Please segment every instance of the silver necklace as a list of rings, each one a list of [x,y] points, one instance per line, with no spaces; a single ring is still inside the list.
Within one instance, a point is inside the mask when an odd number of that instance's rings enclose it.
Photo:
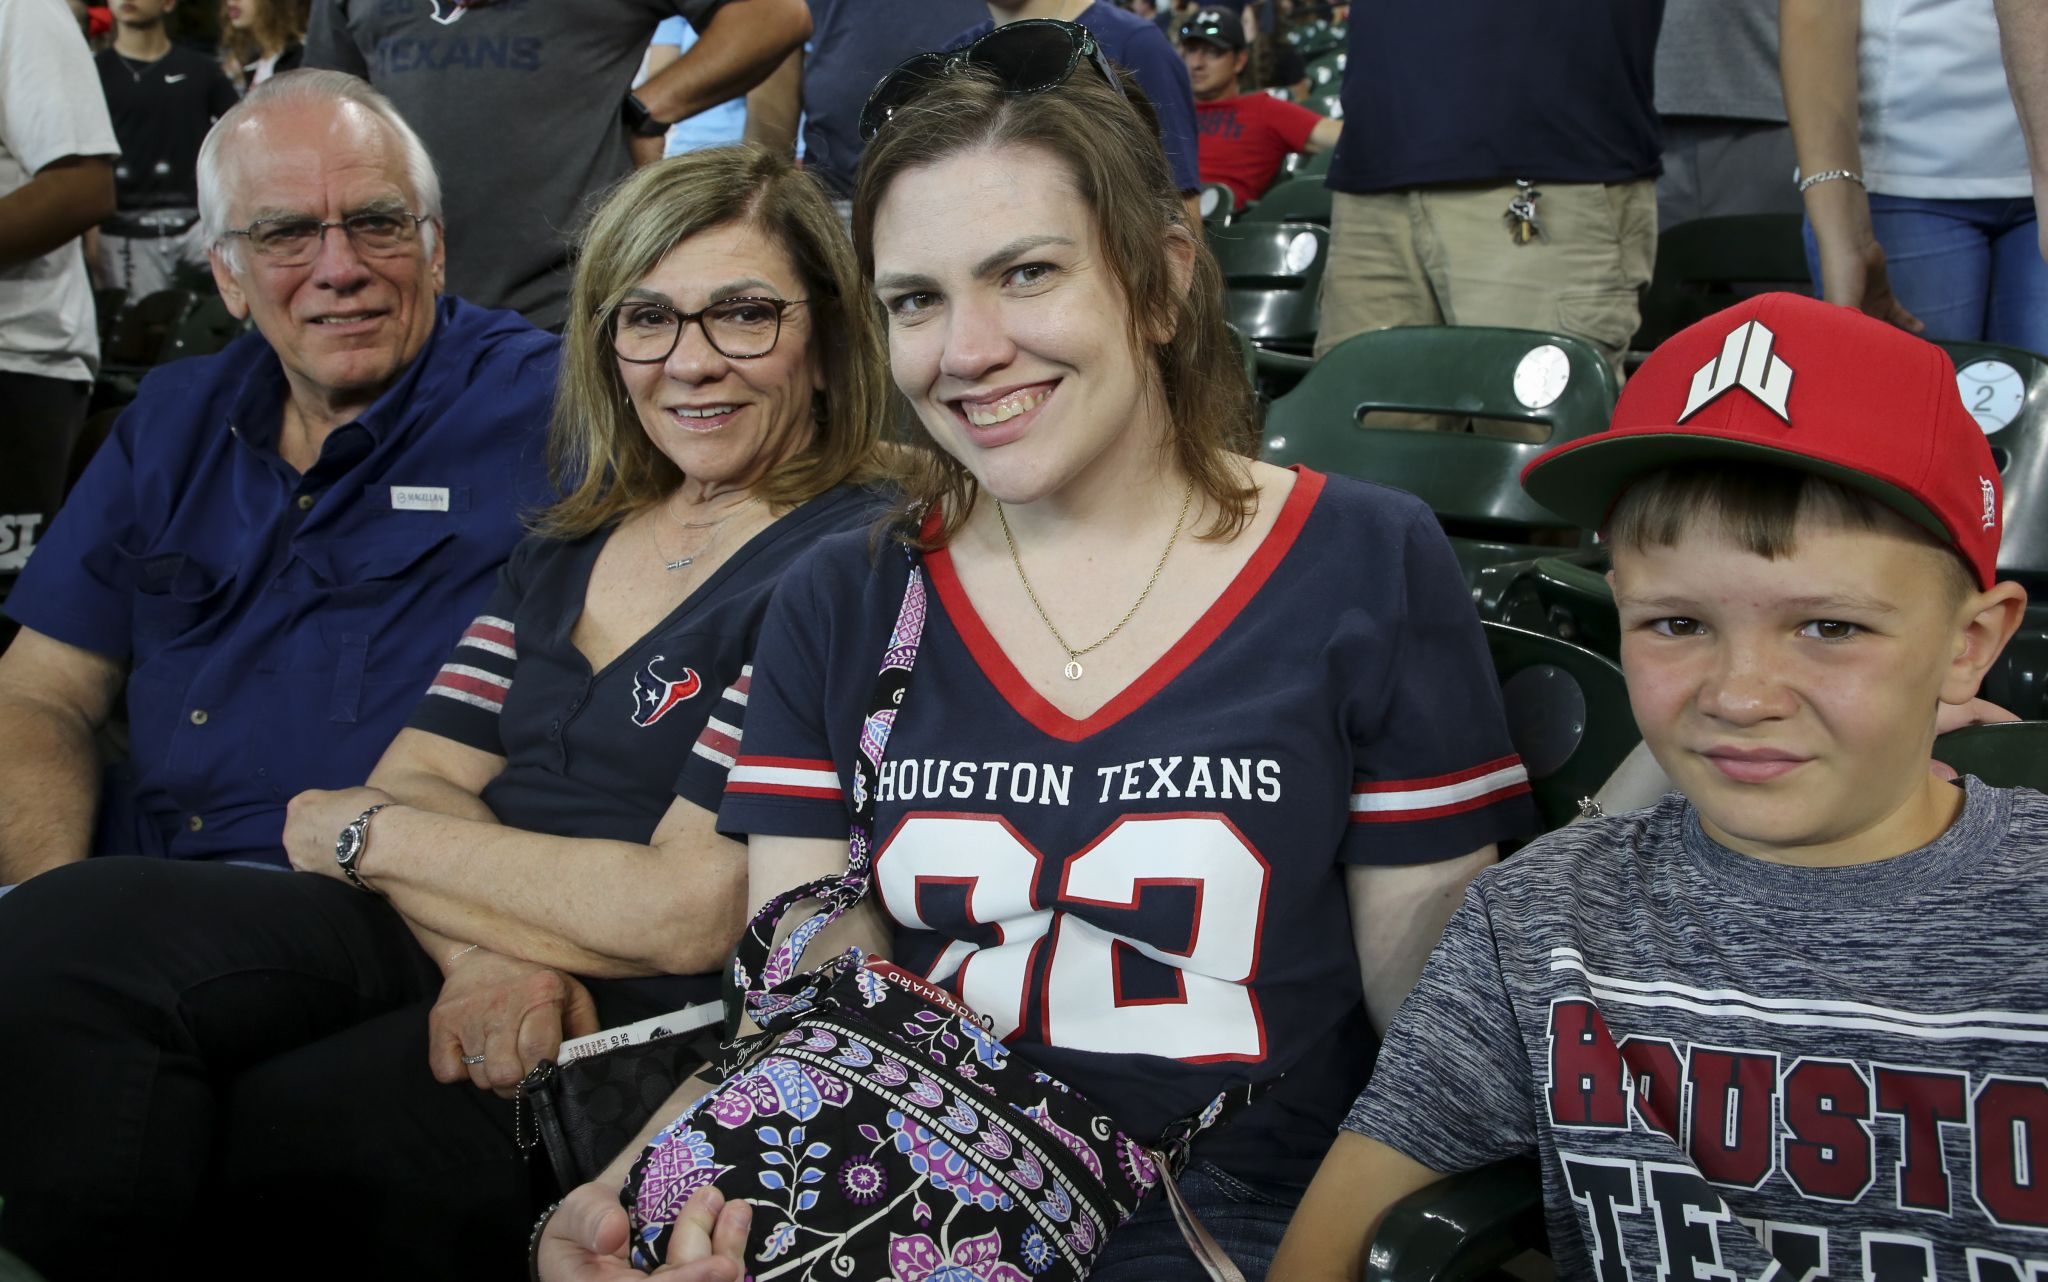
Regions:
[[[721,517],[710,520],[687,522],[678,517],[671,506],[665,504],[664,509],[672,521],[683,530],[711,529],[712,533],[704,545],[692,553],[680,554],[672,561],[662,554],[665,570],[672,573],[690,569],[700,557],[708,557],[717,547],[722,537],[724,527],[741,512],[758,500],[750,498],[738,505]],[[660,555],[660,543],[656,540],[656,550]]]

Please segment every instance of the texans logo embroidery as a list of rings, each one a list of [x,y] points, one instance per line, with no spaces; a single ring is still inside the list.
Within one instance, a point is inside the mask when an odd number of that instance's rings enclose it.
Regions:
[[[635,674],[633,724],[641,728],[652,727],[675,706],[693,697],[700,692],[702,685],[699,675],[692,669],[684,668],[679,678],[672,680],[660,678],[655,670],[656,665],[665,661],[665,656],[656,655]]]

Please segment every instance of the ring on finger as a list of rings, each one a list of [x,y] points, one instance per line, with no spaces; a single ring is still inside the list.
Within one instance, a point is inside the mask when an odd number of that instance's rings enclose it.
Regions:
[[[466,1055],[462,1056],[461,1061],[464,1065],[471,1066],[483,1063],[487,1057],[483,1054],[477,1054],[475,1055]]]

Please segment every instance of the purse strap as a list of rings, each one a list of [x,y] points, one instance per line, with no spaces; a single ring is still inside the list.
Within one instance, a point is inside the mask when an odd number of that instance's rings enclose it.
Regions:
[[[756,912],[740,939],[733,958],[732,980],[749,1013],[767,991],[796,974],[806,947],[819,933],[859,904],[871,889],[877,785],[890,733],[908,689],[928,611],[923,569],[915,553],[905,547],[909,568],[905,591],[868,702],[855,758],[852,784],[853,814],[849,830],[847,872],[817,879],[776,895]],[[793,905],[808,899],[820,900],[823,907],[803,922],[779,945],[773,939],[782,915]]]

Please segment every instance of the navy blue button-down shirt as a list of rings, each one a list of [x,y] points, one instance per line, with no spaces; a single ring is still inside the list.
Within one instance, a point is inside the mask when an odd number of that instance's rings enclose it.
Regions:
[[[279,360],[259,334],[242,337],[215,356],[176,363],[151,373],[32,556],[6,606],[16,621],[63,642],[128,661],[131,758],[109,775],[93,851],[280,862],[284,805],[298,790],[360,785],[428,686],[442,658],[483,601],[520,532],[519,516],[546,500],[544,441],[556,374],[557,341],[514,315],[443,298],[428,345],[367,412],[330,432],[314,465],[301,475],[276,450],[288,389]]]

